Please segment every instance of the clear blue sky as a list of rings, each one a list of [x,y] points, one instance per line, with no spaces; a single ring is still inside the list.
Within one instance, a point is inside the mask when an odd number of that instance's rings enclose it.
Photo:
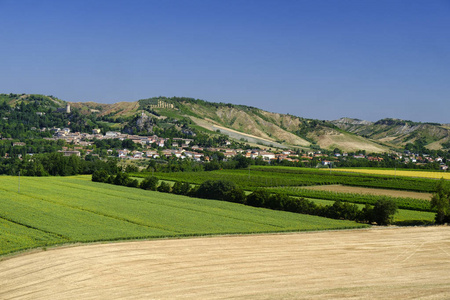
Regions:
[[[0,0],[0,93],[37,93],[56,96],[67,101],[91,101],[109,103],[120,101],[134,101],[155,96],[185,96],[211,101],[250,105],[274,112],[287,113],[303,117],[332,120],[342,117],[352,117],[374,121],[386,117],[450,124],[450,0],[387,0],[301,1],[199,0],[86,1]]]

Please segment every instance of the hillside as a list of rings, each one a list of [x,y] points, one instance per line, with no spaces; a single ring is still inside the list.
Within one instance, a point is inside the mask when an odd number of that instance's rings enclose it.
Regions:
[[[0,102],[3,106],[1,122],[6,124],[0,127],[0,133],[7,137],[15,137],[32,128],[70,127],[73,131],[89,132],[96,127],[103,131],[114,130],[132,134],[166,134],[169,130],[172,135],[176,132],[201,132],[209,134],[223,134],[234,140],[255,145],[263,145],[269,147],[288,148],[340,150],[348,152],[363,150],[369,153],[379,153],[401,148],[426,147],[433,150],[450,148],[449,126],[432,123],[422,123],[392,119],[385,119],[375,122],[347,118],[331,121],[308,119],[288,114],[273,113],[249,106],[210,102],[191,98],[171,97],[160,97],[144,99],[133,102],[120,102],[109,104],[90,102],[66,102],[53,96],[18,94],[0,94]],[[13,119],[21,123],[20,127],[22,133],[10,126]],[[65,114],[64,109],[68,103],[71,108],[71,114]]]
[[[387,152],[389,148],[381,144],[345,131],[338,128],[330,122],[303,118],[291,115],[268,112],[254,107],[220,103],[215,103],[189,98],[172,98],[160,97],[140,100],[136,102],[121,102],[113,104],[79,103],[70,103],[75,108],[79,108],[84,112],[114,119],[124,118],[143,113],[151,117],[168,118],[179,120],[188,120],[192,127],[210,132],[219,132],[228,136],[233,139],[250,143],[283,148],[290,147],[298,147],[306,149],[313,148],[333,149],[338,148],[344,151],[353,151],[364,150],[368,152]]]
[[[331,122],[341,129],[358,135],[362,137],[369,138],[393,147],[402,148],[409,144],[423,146],[431,150],[447,149],[450,148],[450,129],[448,125],[433,123],[423,123],[397,119],[383,119],[376,122],[365,121],[357,119],[343,118]]]

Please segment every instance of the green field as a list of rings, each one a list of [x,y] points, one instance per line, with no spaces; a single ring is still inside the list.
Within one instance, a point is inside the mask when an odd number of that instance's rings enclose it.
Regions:
[[[436,185],[436,179],[418,178],[402,176],[371,174],[362,174],[347,172],[339,172],[322,169],[270,166],[252,166],[248,169],[221,170],[205,172],[185,172],[163,173],[154,173],[154,175],[162,179],[178,181],[187,181],[192,183],[199,184],[209,179],[224,179],[235,182],[243,188],[249,190],[264,187],[295,186],[297,187],[304,186],[338,184],[343,185],[365,187],[424,192],[433,192]],[[148,176],[148,174],[136,173],[132,176]]]
[[[18,177],[0,176],[0,255],[27,249],[67,243],[133,239],[141,239],[219,234],[255,233],[335,229],[364,227],[368,225],[347,221],[342,221],[252,207],[226,202],[200,199],[92,182],[90,176],[58,177],[20,177],[20,194],[18,194]]]

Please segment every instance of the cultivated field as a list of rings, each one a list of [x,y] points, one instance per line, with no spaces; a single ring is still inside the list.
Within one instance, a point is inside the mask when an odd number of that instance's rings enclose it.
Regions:
[[[47,251],[14,257],[0,262],[0,299],[312,299],[450,299],[450,231],[448,227],[410,227],[408,228],[368,229],[324,232],[195,238],[116,243],[52,249]]]
[[[319,185],[321,186],[316,186],[302,187],[308,189],[324,191],[329,191],[341,193],[353,193],[362,194],[377,195],[395,197],[412,198],[416,199],[431,200],[431,193],[425,193],[406,191],[395,190],[389,189],[369,188],[348,186],[338,185]]]
[[[364,227],[368,225],[351,222],[252,207],[226,202],[193,198],[100,183],[90,181],[91,176],[58,177],[20,177],[20,193],[18,193],[18,177],[0,176],[0,255],[21,250],[58,244],[115,240],[222,234],[253,233],[335,229]]]
[[[350,172],[366,174],[374,174],[381,175],[398,176],[415,177],[424,178],[439,179],[443,178],[449,180],[450,180],[450,173],[446,172],[431,172],[427,171],[409,170],[394,170],[372,169],[356,169],[344,168],[342,169],[338,168],[333,170],[333,172]]]

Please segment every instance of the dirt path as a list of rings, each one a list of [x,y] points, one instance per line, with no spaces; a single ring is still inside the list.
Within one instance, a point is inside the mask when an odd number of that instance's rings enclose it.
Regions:
[[[450,227],[427,227],[422,228],[400,228],[266,235],[218,237],[101,244],[56,249],[14,257],[0,262],[0,299],[312,299],[334,299],[338,298],[365,299],[450,299]]]
[[[331,192],[346,193],[367,194],[376,195],[398,197],[410,198],[426,200],[431,200],[432,193],[424,193],[407,191],[384,189],[372,188],[358,187],[338,185],[320,185],[316,186],[301,187],[301,188],[316,190],[333,191]]]

